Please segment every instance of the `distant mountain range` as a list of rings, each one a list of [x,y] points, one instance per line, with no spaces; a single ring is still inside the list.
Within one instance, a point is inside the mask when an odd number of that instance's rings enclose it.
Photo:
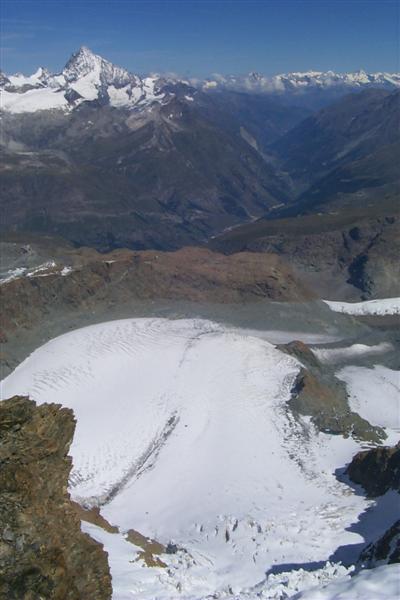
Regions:
[[[22,75],[2,76],[1,151],[1,230],[42,232],[60,235],[77,244],[108,250],[117,247],[172,249],[205,242],[225,230],[260,218],[333,211],[394,203],[398,200],[399,121],[400,75],[341,75],[314,73],[279,76],[282,86],[268,87],[265,78],[254,74],[244,79],[229,78],[197,82],[155,76],[142,78],[114,65],[83,47],[69,60],[61,73],[53,75],[41,68],[29,78]]]
[[[295,72],[268,77],[256,72],[252,72],[244,76],[226,76],[218,75],[201,82],[202,88],[212,88],[223,87],[231,89],[276,93],[307,90],[311,88],[325,89],[335,87],[360,88],[381,86],[389,89],[400,86],[400,73],[389,73],[385,72],[369,73],[362,70],[352,73],[336,73],[332,71],[323,72],[317,71]]]
[[[142,109],[156,102],[163,104],[167,103],[171,97],[171,86],[181,85],[186,87],[188,101],[192,101],[197,89],[208,92],[226,90],[279,95],[286,94],[301,95],[307,92],[317,93],[323,91],[338,94],[370,87],[381,87],[385,89],[392,89],[400,87],[400,73],[366,73],[362,72],[339,74],[332,71],[324,72],[310,71],[301,73],[297,72],[267,77],[255,72],[244,76],[225,76],[219,75],[203,80],[188,80],[157,75],[141,77],[111,63],[83,46],[70,57],[61,73],[53,74],[41,67],[30,77],[20,74],[10,75],[0,74],[1,104],[2,110],[15,113],[32,112],[40,110],[55,109],[72,110],[85,101],[98,101],[114,107],[126,107]]]

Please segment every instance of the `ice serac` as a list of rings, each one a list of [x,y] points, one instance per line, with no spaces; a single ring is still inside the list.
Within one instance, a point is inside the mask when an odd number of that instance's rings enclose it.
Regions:
[[[26,397],[15,396],[0,403],[0,465],[0,598],[10,600],[49,598],[56,600],[80,600],[84,598],[111,599],[111,581],[106,554],[103,547],[81,531],[80,522],[66,490],[68,477],[71,467],[71,458],[67,455],[75,427],[75,421],[71,410],[52,404],[44,404],[39,407]]]

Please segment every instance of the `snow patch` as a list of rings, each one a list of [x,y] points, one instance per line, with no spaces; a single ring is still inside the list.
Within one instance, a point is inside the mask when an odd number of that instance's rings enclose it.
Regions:
[[[374,425],[381,426],[393,431],[393,443],[397,443],[400,430],[400,371],[390,369],[381,365],[376,365],[372,368],[353,366],[348,366],[342,369],[337,373],[337,377],[346,383],[349,394],[349,401],[351,409]]]
[[[333,311],[353,315],[389,315],[400,314],[400,298],[394,297],[395,298],[379,299],[356,303],[342,302],[323,300]]]
[[[68,109],[69,104],[62,90],[45,88],[27,90],[25,93],[13,93],[3,90],[1,91],[0,100],[0,109],[15,113],[33,112],[37,111],[57,109]]]
[[[371,346],[363,344],[354,344],[348,347],[332,348],[313,348],[313,352],[322,363],[336,363],[344,360],[366,356],[381,355],[393,350],[392,344],[387,342],[383,342]]]

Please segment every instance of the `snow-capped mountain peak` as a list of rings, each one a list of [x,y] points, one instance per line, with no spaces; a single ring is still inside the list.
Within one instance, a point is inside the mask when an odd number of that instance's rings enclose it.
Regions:
[[[62,71],[56,74],[51,74],[41,66],[34,74],[27,76],[20,74],[8,75],[0,72],[0,104],[3,111],[18,113],[58,109],[71,111],[84,102],[98,101],[115,107],[142,110],[155,103],[164,103],[173,97],[179,86],[199,88],[205,91],[221,89],[267,94],[295,94],[315,90],[326,90],[335,88],[340,93],[373,86],[391,89],[400,87],[400,73],[367,73],[362,70],[352,73],[339,74],[332,71],[323,72],[317,71],[295,72],[268,77],[255,71],[243,76],[214,74],[211,79],[187,81],[174,77],[160,75],[142,78],[92,52],[88,47],[83,46],[70,57]]]
[[[39,67],[33,74],[27,76],[21,73],[17,73],[13,75],[6,77],[10,86],[17,88],[21,88],[25,86],[34,87],[41,87],[47,84],[50,74],[48,70],[43,67]]]
[[[343,88],[384,87],[391,89],[395,87],[400,87],[400,73],[366,73],[363,69],[353,73],[337,73],[331,70],[325,72],[313,70],[308,71],[284,73],[269,77],[253,71],[243,76],[230,75],[226,76],[216,76],[203,82],[203,90],[219,88],[252,91],[261,93],[288,92],[299,92],[315,89]]]
[[[13,113],[34,112],[40,110],[61,109],[67,111],[72,110],[84,102],[98,101],[102,103],[117,107],[134,108],[142,109],[154,102],[159,102],[166,96],[161,90],[160,80],[148,79],[143,79],[116,65],[91,51],[85,45],[72,55],[61,72],[52,75],[41,67],[32,75],[28,77],[20,74],[7,76],[3,73],[0,79],[1,109]]]
[[[90,75],[93,82],[96,78],[99,83],[107,85],[117,85],[120,87],[128,84],[135,80],[135,76],[131,74],[123,68],[115,65],[98,55],[94,53],[86,46],[82,46],[77,52],[73,54],[64,67],[62,74],[67,82],[74,82]]]

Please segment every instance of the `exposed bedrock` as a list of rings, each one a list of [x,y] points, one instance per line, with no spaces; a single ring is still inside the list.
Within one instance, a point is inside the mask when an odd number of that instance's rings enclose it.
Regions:
[[[377,540],[366,547],[362,552],[359,559],[359,563],[365,568],[372,568],[384,564],[400,563],[400,520],[398,520]]]
[[[26,397],[16,396],[0,403],[0,600],[81,600],[86,599],[107,600],[111,598],[111,579],[106,552],[102,546],[81,531],[80,520],[67,492],[67,484],[72,462],[67,454],[74,434],[75,422],[72,411],[53,404],[37,405]]]
[[[400,272],[399,259],[400,221],[397,212],[389,208],[385,216],[369,215],[360,216],[351,212],[326,215],[309,215],[293,219],[263,220],[232,229],[211,241],[210,246],[219,251],[230,253],[239,251],[276,252],[290,263],[308,284],[322,297],[333,299],[366,299],[396,296],[400,294]]]
[[[400,441],[395,447],[379,447],[359,452],[355,455],[346,470],[346,474],[353,482],[362,486],[369,497],[379,497],[391,491],[395,492],[394,502],[400,510],[400,494],[398,497],[396,492],[400,493]],[[366,546],[361,553],[358,562],[361,567],[371,568],[384,564],[400,563],[400,520],[397,520],[375,540]]]
[[[90,249],[66,249],[62,256],[56,255],[55,260],[49,261],[35,274],[28,274],[0,284],[0,299],[1,313],[0,334],[4,344],[17,331],[25,330],[50,319],[55,312],[67,315],[75,311],[88,313],[102,307],[128,306],[139,300],[149,302],[158,299],[199,302],[211,302],[219,304],[248,302],[266,299],[297,302],[315,299],[314,295],[284,260],[272,254],[241,253],[230,257],[199,248],[188,248],[172,253],[150,251],[138,252],[120,250],[104,255]],[[62,268],[67,268],[68,273],[64,276]]]
[[[373,497],[379,496],[384,494],[391,489],[396,490],[400,493],[400,441],[395,447],[379,447],[357,453],[353,458],[346,471],[351,480],[364,488],[368,496]]]
[[[334,373],[320,363],[317,358],[307,345],[299,341],[295,341],[288,344],[280,346],[280,349],[296,357],[303,365],[298,374],[292,389],[292,394],[289,405],[294,413],[311,417],[312,422],[320,431],[333,434],[340,434],[346,437],[351,436],[360,440],[375,442],[379,442],[387,436],[380,427],[373,426],[367,421],[351,410],[349,406],[347,393],[345,384],[335,377]]]

